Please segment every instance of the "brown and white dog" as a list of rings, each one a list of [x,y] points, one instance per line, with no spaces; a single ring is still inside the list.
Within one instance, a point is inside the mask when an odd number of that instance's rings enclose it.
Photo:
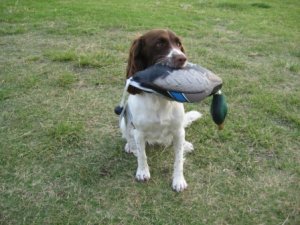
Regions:
[[[187,186],[183,172],[184,152],[193,150],[193,145],[185,140],[185,127],[201,117],[200,112],[192,111],[185,114],[183,104],[174,101],[170,101],[163,97],[153,94],[143,92],[129,85],[128,92],[130,93],[126,107],[130,114],[130,123],[126,118],[122,118],[120,125],[123,136],[127,141],[125,147],[125,151],[129,153],[133,153],[137,156],[138,166],[136,173],[136,179],[140,181],[146,181],[150,179],[150,173],[145,148],[146,144],[161,144],[168,146],[172,144],[175,152],[175,157],[172,187],[175,191],[183,191]],[[133,41],[130,51],[127,69],[127,79],[137,72],[157,63],[161,63],[176,68],[181,68],[186,65],[187,59],[183,46],[179,37],[169,30],[156,29],[148,32]]]

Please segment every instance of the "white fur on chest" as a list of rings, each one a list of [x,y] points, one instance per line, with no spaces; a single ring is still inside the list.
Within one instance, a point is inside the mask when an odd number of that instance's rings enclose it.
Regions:
[[[184,109],[183,104],[178,102],[170,101],[162,97],[152,94],[144,93],[140,95],[131,95],[128,100],[128,105],[130,109],[132,116],[132,122],[135,128],[143,132],[146,143],[152,144],[157,143],[167,145],[171,144],[173,137],[174,132],[179,128],[183,126],[184,113]]]

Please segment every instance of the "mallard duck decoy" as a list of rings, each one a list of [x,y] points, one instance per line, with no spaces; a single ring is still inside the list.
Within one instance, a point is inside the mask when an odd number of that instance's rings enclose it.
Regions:
[[[181,102],[199,102],[208,96],[215,93],[222,88],[222,79],[210,71],[196,64],[188,63],[185,67],[180,69],[176,69],[171,67],[159,64],[156,64],[142,71],[137,72],[130,80],[129,85],[133,86],[146,92],[157,93],[176,101]]]
[[[227,106],[224,95],[222,95],[220,90],[222,87],[222,79],[207,69],[195,64],[187,63],[186,67],[179,69],[160,64],[156,64],[142,71],[139,71],[127,80],[122,99],[121,104],[115,108],[115,114],[120,115],[124,110],[126,91],[130,85],[145,92],[159,94],[176,101],[181,102],[199,102],[209,96],[213,95],[211,107],[211,114],[214,121],[219,127],[219,129],[223,129],[223,123],[227,113]]]

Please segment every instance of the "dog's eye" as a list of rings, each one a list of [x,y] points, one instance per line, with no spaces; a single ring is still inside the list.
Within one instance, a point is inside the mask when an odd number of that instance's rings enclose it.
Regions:
[[[156,44],[155,46],[158,48],[161,48],[165,46],[166,45],[166,41],[162,39],[163,40],[159,40]]]
[[[180,41],[177,41],[176,45],[179,47],[183,46],[182,45]]]
[[[156,47],[159,48],[161,48],[165,46],[165,43],[163,42],[158,42],[157,44],[156,42]]]
[[[156,47],[160,48],[163,47],[164,43],[160,42],[158,42],[157,44],[156,42]]]

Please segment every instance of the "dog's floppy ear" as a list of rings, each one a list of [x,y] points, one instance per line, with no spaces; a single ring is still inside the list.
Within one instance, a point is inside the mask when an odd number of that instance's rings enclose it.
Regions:
[[[142,50],[144,45],[144,40],[141,38],[143,37],[140,37],[134,40],[130,49],[127,67],[126,76],[127,79],[134,75],[137,72],[145,69],[146,68],[146,64],[145,62],[142,54]],[[142,91],[134,87],[130,86],[128,88],[128,92],[131,94],[138,94],[142,92]]]

